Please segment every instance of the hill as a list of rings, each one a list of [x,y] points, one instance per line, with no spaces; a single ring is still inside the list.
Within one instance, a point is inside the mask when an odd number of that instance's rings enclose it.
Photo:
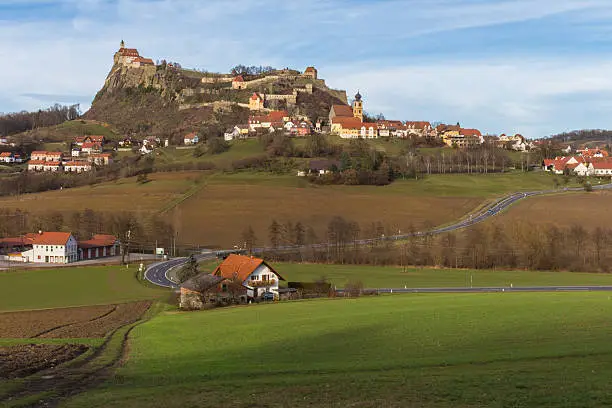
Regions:
[[[113,66],[106,79],[103,88],[97,93],[90,110],[83,116],[87,119],[109,123],[125,134],[167,138],[178,143],[186,132],[199,130],[203,123],[217,123],[222,131],[231,125],[247,122],[249,111],[249,98],[254,92],[265,95],[267,109],[287,109],[292,114],[307,116],[313,121],[320,117],[326,117],[332,104],[347,104],[346,92],[329,88],[324,80],[292,70],[267,70],[256,75],[239,75],[240,85],[234,84],[236,76],[229,74],[213,74],[184,69],[178,64],[163,62],[156,64],[139,56],[137,50],[124,47],[115,54]]]

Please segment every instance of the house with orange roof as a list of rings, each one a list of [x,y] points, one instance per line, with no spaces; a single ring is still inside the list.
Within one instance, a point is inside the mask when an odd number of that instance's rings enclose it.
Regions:
[[[197,144],[199,141],[199,137],[196,133],[192,132],[184,136],[184,145],[188,146]]]
[[[213,276],[221,277],[235,282],[239,282],[246,290],[246,294],[248,298],[259,298],[266,292],[272,292],[278,298],[279,281],[285,280],[282,276],[271,267],[267,262],[260,258],[251,257],[242,255],[230,254],[212,273]]]
[[[102,144],[98,142],[84,142],[81,147],[81,152],[89,155],[92,154],[102,153]]]
[[[6,164],[21,163],[22,159],[20,155],[12,152],[1,152],[0,155],[0,163],[8,163]]]
[[[66,264],[78,261],[78,250],[77,241],[71,233],[67,232],[40,232],[32,237],[32,250],[27,252],[24,256],[28,257],[32,263],[51,263]]]
[[[82,161],[71,161],[64,164],[64,171],[68,173],[80,173],[84,172],[91,171],[92,167],[91,163],[90,162]]]

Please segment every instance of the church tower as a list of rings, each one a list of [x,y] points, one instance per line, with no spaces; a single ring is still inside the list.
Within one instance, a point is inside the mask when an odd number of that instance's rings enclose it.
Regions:
[[[360,119],[363,123],[363,106],[362,97],[359,92],[355,95],[355,99],[353,103],[353,113],[354,117]]]
[[[125,44],[124,40],[121,40],[120,45],[120,49],[125,48]]]

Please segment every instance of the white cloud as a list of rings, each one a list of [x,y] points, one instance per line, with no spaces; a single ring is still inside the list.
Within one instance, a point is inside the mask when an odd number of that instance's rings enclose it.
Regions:
[[[374,113],[382,111],[389,117],[401,119],[443,121],[450,123],[460,121],[464,126],[477,127],[489,133],[518,132],[530,137],[540,137],[556,132],[581,128],[605,128],[608,124],[607,116],[599,114],[609,107],[612,96],[612,77],[608,74],[612,69],[612,59],[602,60],[592,59],[578,63],[566,59],[558,58],[544,61],[523,59],[519,60],[455,62],[451,65],[443,63],[377,69],[372,67],[338,66],[333,68],[328,76],[332,82],[353,92],[359,87],[364,97],[367,111]],[[586,109],[592,110],[593,115],[583,114]],[[354,72],[346,76],[347,71]]]

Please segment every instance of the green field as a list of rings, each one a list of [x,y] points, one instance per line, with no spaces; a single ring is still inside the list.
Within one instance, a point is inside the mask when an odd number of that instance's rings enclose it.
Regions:
[[[612,285],[612,275],[606,274],[579,273],[571,272],[536,272],[514,271],[470,270],[423,268],[409,268],[393,267],[341,265],[294,264],[272,262],[271,265],[288,281],[315,281],[324,277],[338,287],[343,287],[348,281],[361,281],[367,288],[401,288],[405,286],[415,288],[442,287],[469,287],[471,280],[473,287],[508,286],[565,286],[590,285]]]
[[[0,311],[8,311],[67,307],[117,303],[138,300],[152,299],[167,295],[168,291],[161,289],[146,287],[135,278],[136,266],[132,266],[128,269],[117,266],[108,267],[84,267],[31,270],[12,272],[0,272]]]
[[[612,356],[610,347],[612,300],[604,293],[500,294],[470,295],[412,295],[365,298],[353,300],[324,300],[220,309],[212,311],[187,313],[167,312],[136,328],[131,336],[129,360],[108,383],[68,402],[67,407],[122,407],[129,401],[129,407],[348,407],[606,407],[610,400],[609,379],[612,374]]]

